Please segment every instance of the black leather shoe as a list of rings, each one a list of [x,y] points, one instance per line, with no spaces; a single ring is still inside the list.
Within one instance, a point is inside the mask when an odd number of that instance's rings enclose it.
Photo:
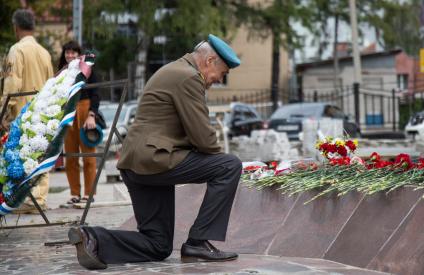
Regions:
[[[234,260],[238,258],[238,254],[231,252],[225,252],[221,251],[215,247],[208,241],[203,241],[198,245],[193,245],[185,243],[182,245],[181,252],[181,260],[184,262],[212,261],[227,261]]]
[[[102,269],[106,269],[107,265],[99,260],[97,253],[97,239],[93,236],[82,227],[75,227],[68,230],[68,235],[70,243],[76,246],[77,252],[77,256],[79,264],[84,267],[91,270]]]

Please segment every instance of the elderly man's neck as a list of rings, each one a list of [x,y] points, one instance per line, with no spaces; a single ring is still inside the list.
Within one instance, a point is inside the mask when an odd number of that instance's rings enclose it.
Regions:
[[[19,30],[16,32],[16,36],[18,40],[20,40],[25,37],[28,36],[33,36],[34,32],[34,31],[23,30]]]

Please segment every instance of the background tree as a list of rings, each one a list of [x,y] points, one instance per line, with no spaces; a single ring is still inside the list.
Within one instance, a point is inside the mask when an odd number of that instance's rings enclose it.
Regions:
[[[279,0],[267,1],[267,3],[257,3],[251,4],[250,1],[242,0],[235,0],[230,2],[234,8],[234,12],[239,23],[248,26],[250,37],[256,37],[262,39],[272,37],[272,62],[271,85],[271,97],[274,111],[278,106],[279,97],[280,53],[280,49],[283,48],[289,52],[295,49],[300,49],[303,45],[303,38],[293,26],[296,23],[300,23],[308,29],[312,28],[311,22],[312,12],[309,1],[295,0]]]

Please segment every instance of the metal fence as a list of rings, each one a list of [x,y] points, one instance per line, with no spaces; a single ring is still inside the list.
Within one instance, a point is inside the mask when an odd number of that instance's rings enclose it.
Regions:
[[[237,95],[230,96],[230,97],[226,96],[216,97],[212,100],[208,100],[208,105],[212,106],[213,105],[227,105],[233,102],[240,102],[248,104],[254,106],[263,119],[267,119],[272,113],[272,103],[270,99],[270,90],[251,90],[244,93],[240,93]]]
[[[315,89],[309,88],[302,91],[295,89],[290,90],[280,89],[278,106],[296,102],[326,102],[338,106],[351,120],[355,120],[363,130],[387,130],[398,131],[403,129],[409,118],[412,114],[418,111],[424,110],[424,91],[406,92],[401,92],[395,89],[385,90],[362,86],[344,86],[337,89]],[[271,93],[269,89],[255,91],[251,90],[232,96],[228,96],[216,97],[212,100],[207,101],[209,105],[226,105],[232,102],[241,102],[253,105],[265,120],[273,113],[271,98]]]

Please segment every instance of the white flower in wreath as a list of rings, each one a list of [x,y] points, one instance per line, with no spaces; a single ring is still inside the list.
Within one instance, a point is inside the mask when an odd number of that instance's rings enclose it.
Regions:
[[[30,121],[27,121],[23,123],[22,122],[21,127],[24,132],[28,130],[31,126],[32,125]]]
[[[61,96],[59,96],[57,94],[50,96],[47,100],[47,104],[45,104],[49,106],[56,105],[57,105],[58,101],[59,103],[60,97]]]
[[[29,140],[29,143],[33,151],[45,151],[47,148],[49,144],[49,143],[46,137],[39,135],[37,135]]]
[[[55,82],[55,78],[51,78],[49,79],[48,79],[42,89],[39,94],[42,94],[46,92],[47,91],[48,91],[54,86]]]
[[[28,136],[27,137],[26,133],[23,133],[20,138],[19,143],[19,145],[23,146],[27,146],[27,145],[29,141]]]
[[[58,105],[51,105],[42,112],[45,115],[49,117],[53,117],[60,113],[61,111],[61,107]]]
[[[31,117],[31,123],[35,124],[41,122],[41,118],[39,114],[40,113],[33,113],[33,115]]]
[[[29,110],[28,110],[22,115],[21,120],[22,121],[28,121],[33,113]]]
[[[7,172],[5,168],[6,166],[6,162],[2,156],[0,156],[0,176],[7,176]]]
[[[30,158],[28,158],[23,164],[24,170],[27,175],[29,174],[37,167],[38,163],[38,162]]]
[[[23,146],[22,147],[19,151],[19,154],[20,158],[24,160],[30,158],[31,154],[35,152],[29,144],[27,144]]]
[[[37,100],[37,101],[34,107],[34,112],[40,112],[48,107],[48,100],[52,97],[49,97],[46,102],[46,100]]]
[[[28,129],[30,130],[36,134],[37,135],[44,135],[47,131],[47,126],[45,124],[41,123],[38,123],[34,125],[30,125],[32,126]]]
[[[56,133],[59,127],[60,121],[56,119],[51,119],[47,124],[47,126],[46,133],[54,136]]]

